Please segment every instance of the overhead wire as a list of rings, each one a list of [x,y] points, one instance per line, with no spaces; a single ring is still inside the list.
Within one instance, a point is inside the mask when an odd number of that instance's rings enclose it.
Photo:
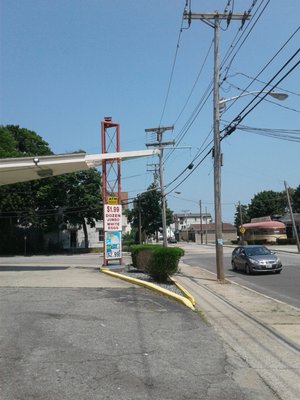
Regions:
[[[259,96],[265,88],[262,89],[255,97],[239,114],[235,119],[231,121],[229,125],[219,133],[225,132],[223,136],[221,136],[220,141],[224,139],[237,129],[237,127],[245,117],[257,107],[264,99],[267,95],[275,89],[277,85],[283,81],[300,63],[300,61],[298,61],[266,94],[260,99]],[[174,187],[170,190],[167,194],[175,190],[194,172],[213,150],[213,145],[207,152],[204,156],[187,176],[183,179]],[[299,48],[293,55],[275,75],[271,79],[266,86],[269,86],[270,84],[283,70],[296,56],[300,50]],[[247,111],[244,116],[240,115],[258,98],[259,98],[258,102],[253,105],[250,110]],[[169,184],[165,186],[168,187],[172,184],[178,179],[179,179],[186,170],[186,169],[181,173]]]
[[[238,116],[234,118],[228,126],[221,131],[225,131],[225,136],[230,135],[246,116],[264,100],[266,96],[268,96],[294,69],[300,64],[300,60],[291,68],[277,83],[273,85],[271,89],[266,92],[263,96],[259,98],[262,93],[277,77],[287,66],[297,55],[300,51],[300,47],[280,69],[261,90],[244,108],[238,115]],[[254,103],[257,98],[259,99],[248,111],[247,109]],[[241,114],[246,113],[243,115]]]
[[[249,83],[242,93],[242,94],[249,89],[254,81],[255,80],[262,74],[273,61],[283,50],[292,39],[299,30],[300,29],[300,25],[290,36],[283,44],[280,48],[271,58],[267,63],[258,73],[255,78],[253,78],[252,82]],[[236,99],[227,107],[227,111],[231,108],[238,99]],[[266,86],[264,87],[267,87],[267,84],[264,82]]]
[[[225,54],[220,64],[220,74],[223,69],[225,64],[238,44],[239,42],[246,33],[248,28],[250,29],[246,36],[232,57],[229,63],[229,66],[225,68],[225,75],[223,79],[220,83],[222,86],[222,82],[226,80],[226,77],[231,66],[233,61],[244,44],[265,10],[271,0],[267,0],[267,3],[255,21],[254,22],[254,18],[265,0],[262,0],[256,11],[244,30],[242,32],[236,43],[234,43],[239,33],[243,29],[245,21],[239,28],[236,35],[231,44],[229,48]],[[256,0],[252,4],[252,5],[245,14],[250,15],[253,9],[256,4]]]
[[[177,42],[175,53],[171,70],[167,91],[165,98],[164,104],[159,123],[159,125],[160,127],[164,116],[165,111],[169,96],[172,82],[174,74],[177,57],[180,44],[181,37],[183,30],[184,19],[182,17],[181,25],[178,37]],[[188,0],[186,0],[183,13],[184,14],[187,8],[188,4]]]

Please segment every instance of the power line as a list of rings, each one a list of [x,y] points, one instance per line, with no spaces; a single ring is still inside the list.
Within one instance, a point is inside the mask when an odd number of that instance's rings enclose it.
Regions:
[[[165,111],[168,99],[174,74],[175,67],[177,59],[178,52],[183,28],[184,19],[182,17],[182,20],[179,34],[178,36],[176,48],[173,62],[172,66],[171,73],[169,80],[167,91],[164,103],[163,108],[160,119],[159,124],[160,127],[164,116]],[[188,0],[186,0],[186,1],[183,13],[186,11],[188,3]]]
[[[248,104],[238,115],[238,116],[234,118],[230,124],[222,130],[222,132],[226,131],[223,138],[231,134],[247,115],[255,109],[265,98],[267,96],[300,64],[300,60],[280,79],[277,83],[273,85],[271,89],[266,92],[262,97],[258,98],[265,90],[268,85],[269,87],[271,83],[287,66],[297,55],[300,51],[300,49],[298,49],[283,66],[270,80],[253,99]],[[254,103],[257,98],[260,100],[256,103],[247,111],[247,107],[248,108]],[[242,114],[245,112],[244,116]]]

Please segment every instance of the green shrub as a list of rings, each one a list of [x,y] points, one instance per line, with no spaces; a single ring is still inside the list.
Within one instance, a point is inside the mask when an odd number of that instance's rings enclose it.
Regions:
[[[122,247],[130,248],[131,246],[135,244],[135,238],[133,233],[125,233],[122,237]]]
[[[296,244],[296,239],[290,238],[286,238],[288,239],[277,239],[277,244],[280,245],[287,245],[292,244],[290,245]]]
[[[149,255],[151,255],[153,249],[161,246],[150,244],[142,244],[140,245],[133,245],[131,246],[131,250],[132,264],[134,268],[140,269],[146,271],[148,271],[149,259]]]
[[[169,279],[167,278],[172,275],[178,271],[178,264],[180,259],[184,254],[184,250],[180,249],[182,248],[174,247],[170,248],[166,247],[161,247],[157,246],[153,248],[151,257],[149,261],[148,272],[151,277],[158,282],[165,282]]]
[[[266,239],[256,240],[250,240],[248,239],[247,241],[248,245],[261,245],[270,244]]]

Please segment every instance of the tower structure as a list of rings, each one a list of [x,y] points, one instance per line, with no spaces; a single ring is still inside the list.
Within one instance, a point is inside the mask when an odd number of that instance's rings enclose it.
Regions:
[[[122,216],[121,193],[121,158],[111,158],[102,160],[102,187],[103,209],[104,237],[104,247],[103,251],[104,257],[103,265],[107,266],[109,261],[118,261],[120,265],[122,262]],[[101,124],[101,131],[102,153],[120,153],[120,124],[113,122],[111,117],[105,117]]]

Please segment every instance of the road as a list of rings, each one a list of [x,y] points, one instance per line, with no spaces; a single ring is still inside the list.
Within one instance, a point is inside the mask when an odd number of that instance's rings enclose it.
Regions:
[[[224,269],[225,277],[233,281],[276,299],[287,303],[296,307],[300,308],[300,292],[299,288],[300,278],[300,255],[277,252],[282,261],[284,267],[280,275],[267,273],[255,275],[247,275],[242,272],[234,272],[231,267],[231,256],[232,248],[224,247]],[[212,272],[216,272],[215,249],[213,246],[190,244],[183,246],[186,252],[182,262],[192,266],[198,266]]]

